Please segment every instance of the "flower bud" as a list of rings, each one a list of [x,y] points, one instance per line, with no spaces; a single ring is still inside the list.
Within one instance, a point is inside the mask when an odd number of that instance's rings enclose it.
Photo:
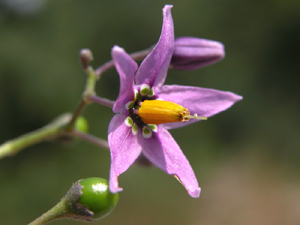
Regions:
[[[81,64],[83,69],[87,69],[90,64],[90,63],[93,59],[93,55],[91,51],[88,49],[82,49],[80,52],[80,58]]]
[[[175,69],[182,70],[191,70],[200,68],[214,63],[221,60],[225,55],[224,47],[222,43],[215,41],[204,39],[197,38],[193,37],[181,37],[175,39],[175,46],[171,61],[171,67]]]

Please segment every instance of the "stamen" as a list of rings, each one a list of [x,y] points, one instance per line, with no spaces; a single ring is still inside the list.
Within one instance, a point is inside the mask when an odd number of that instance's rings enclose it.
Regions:
[[[138,113],[138,115],[142,120],[144,123],[149,124],[158,124],[176,122],[186,122],[190,119],[206,120],[208,118],[204,117],[199,117],[197,114],[191,115],[188,109],[176,103],[168,101],[150,100],[144,100],[141,104],[139,109],[137,109]]]
[[[190,119],[205,120],[207,120],[207,117],[199,117],[196,113],[193,115],[184,115],[183,117],[183,121],[181,122],[185,122],[189,120]]]

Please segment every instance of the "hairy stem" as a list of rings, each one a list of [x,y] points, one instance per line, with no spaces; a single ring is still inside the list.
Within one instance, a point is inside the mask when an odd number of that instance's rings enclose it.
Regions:
[[[67,218],[67,212],[68,210],[64,201],[64,197],[60,202],[48,211],[27,225],[43,225],[53,221],[59,219]]]
[[[46,139],[52,138],[58,136],[63,130],[66,124],[68,124],[71,118],[71,114],[63,114],[63,115],[59,117],[51,123],[39,129],[26,134],[21,136],[17,138],[6,142],[0,146],[0,158],[2,158],[9,155],[13,155],[17,153],[23,149],[27,147],[40,142]]]

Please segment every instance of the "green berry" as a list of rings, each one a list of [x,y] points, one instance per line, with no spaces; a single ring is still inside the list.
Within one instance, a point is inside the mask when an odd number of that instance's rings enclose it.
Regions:
[[[86,119],[82,116],[80,116],[76,121],[75,125],[76,129],[82,132],[88,132],[88,123]]]
[[[79,184],[83,186],[82,190],[82,194],[78,201],[79,204],[86,205],[94,214],[93,219],[99,219],[109,214],[115,207],[118,201],[118,193],[112,193],[109,191],[108,184],[107,180],[102,178],[93,177],[91,178],[87,178],[80,181]]]

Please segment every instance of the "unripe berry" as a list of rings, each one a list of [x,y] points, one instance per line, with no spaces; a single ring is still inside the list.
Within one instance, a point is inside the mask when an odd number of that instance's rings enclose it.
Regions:
[[[85,133],[88,132],[89,127],[88,124],[87,120],[82,116],[81,116],[79,117],[78,117],[76,121],[75,126],[77,130]]]
[[[93,219],[96,220],[102,218],[110,213],[115,207],[118,201],[118,193],[112,193],[109,191],[108,184],[107,180],[102,178],[92,177],[91,178],[87,178],[80,181],[79,182],[80,185],[83,186],[82,190],[82,194],[78,201],[79,204],[86,205],[90,211],[94,213]]]

